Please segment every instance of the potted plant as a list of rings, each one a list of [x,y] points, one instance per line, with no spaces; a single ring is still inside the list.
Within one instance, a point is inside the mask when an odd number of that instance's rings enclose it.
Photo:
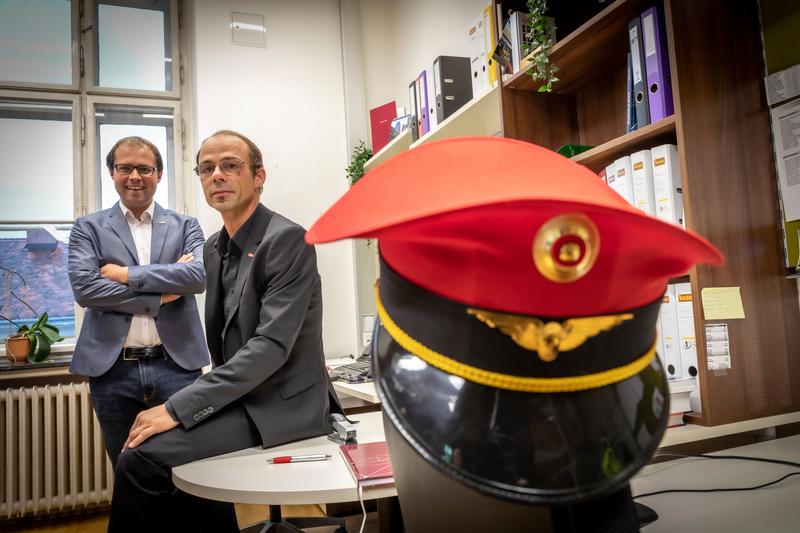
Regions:
[[[353,148],[350,163],[346,169],[348,181],[351,187],[365,174],[364,165],[369,158],[372,157],[373,153],[371,149],[365,146],[364,141],[360,140],[358,144]],[[366,243],[368,248],[371,244],[371,240],[367,238]]]
[[[52,344],[62,341],[64,337],[60,335],[58,328],[48,323],[48,314],[46,312],[39,316],[32,325],[20,325],[4,316],[0,315],[0,318],[6,319],[18,328],[16,333],[5,340],[7,358],[16,361],[20,361],[26,358],[31,363],[43,362],[50,355]]]
[[[366,147],[363,140],[361,140],[358,145],[355,146],[351,155],[351,159],[350,163],[346,169],[348,181],[351,186],[357,182],[364,174],[364,165],[366,162],[373,154],[371,149]]]
[[[17,362],[27,359],[29,362],[36,363],[44,361],[50,355],[52,344],[63,340],[58,328],[48,323],[48,316],[47,311],[39,315],[28,302],[11,289],[10,277],[13,273],[22,280],[23,286],[27,286],[25,280],[18,272],[1,267],[7,271],[5,277],[5,300],[9,301],[12,297],[19,301],[32,312],[36,319],[31,325],[21,324],[1,314],[0,319],[4,319],[17,328],[16,333],[5,339],[6,355],[8,359]]]
[[[526,35],[526,43],[524,53],[528,55],[532,50],[533,54],[531,59],[532,67],[528,72],[535,80],[541,80],[545,82],[539,87],[538,92],[551,92],[553,83],[558,81],[556,74],[560,69],[551,63],[548,54],[554,43],[555,26],[552,18],[547,16],[547,0],[528,0],[527,4],[529,11],[529,29]]]

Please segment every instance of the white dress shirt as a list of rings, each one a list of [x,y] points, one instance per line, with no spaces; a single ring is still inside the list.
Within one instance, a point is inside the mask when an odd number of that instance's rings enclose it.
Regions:
[[[138,265],[150,265],[151,240],[152,232],[152,221],[154,210],[154,202],[150,204],[143,214],[140,221],[129,209],[119,202],[119,206],[126,219],[131,232],[139,260]],[[154,319],[148,315],[133,315],[128,335],[123,347],[139,347],[160,345],[161,341],[157,331]]]

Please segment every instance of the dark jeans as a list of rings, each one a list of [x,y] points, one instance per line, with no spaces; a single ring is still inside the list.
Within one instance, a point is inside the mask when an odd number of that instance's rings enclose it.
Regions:
[[[263,440],[240,402],[234,402],[217,411],[201,423],[187,430],[180,425],[170,430],[151,437],[139,446],[122,452],[116,469],[112,505],[108,529],[109,533],[170,531],[190,531],[194,533],[234,533],[239,531],[233,504],[202,499],[180,491],[173,484],[171,474],[172,467],[212,456],[261,445]]]
[[[171,395],[192,383],[202,374],[200,370],[187,371],[169,358],[163,358],[133,362],[118,360],[110,370],[101,376],[89,380],[93,406],[101,427],[107,452],[115,471],[119,455],[137,414],[141,411],[164,403]]]

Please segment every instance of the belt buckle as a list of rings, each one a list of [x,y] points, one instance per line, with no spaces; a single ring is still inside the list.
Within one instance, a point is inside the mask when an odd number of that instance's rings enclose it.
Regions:
[[[138,361],[139,359],[138,357],[128,356],[125,349],[123,349],[122,356],[122,360],[125,361]]]

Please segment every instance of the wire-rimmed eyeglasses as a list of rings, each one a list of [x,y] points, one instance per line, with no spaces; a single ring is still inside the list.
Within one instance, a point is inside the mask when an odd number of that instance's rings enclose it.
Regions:
[[[199,163],[194,169],[195,173],[202,179],[210,177],[218,166],[222,173],[229,175],[238,175],[240,172],[243,166],[249,164],[245,161],[237,158],[228,158],[223,160],[216,164],[212,163]]]

